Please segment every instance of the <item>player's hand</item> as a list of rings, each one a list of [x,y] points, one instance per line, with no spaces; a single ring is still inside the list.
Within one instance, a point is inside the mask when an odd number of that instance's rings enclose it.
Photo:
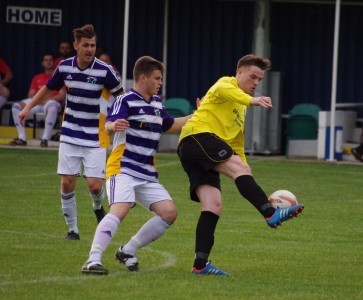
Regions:
[[[25,126],[26,119],[28,118],[30,111],[25,107],[19,114],[19,120],[23,127]]]
[[[270,97],[261,96],[259,97],[255,97],[251,99],[251,105],[256,106],[260,106],[266,108],[272,108],[272,102]]]
[[[204,97],[200,98],[197,98],[196,101],[196,106],[198,109],[201,104],[201,102],[202,102]]]
[[[130,126],[128,121],[125,119],[117,119],[117,120],[113,122],[113,128],[115,132],[120,131],[125,131]]]

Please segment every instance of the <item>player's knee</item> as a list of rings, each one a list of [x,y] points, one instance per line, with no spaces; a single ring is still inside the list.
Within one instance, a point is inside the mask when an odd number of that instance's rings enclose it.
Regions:
[[[129,203],[115,203],[110,206],[110,213],[118,218],[120,221],[124,219],[127,215],[128,214],[131,207]]]
[[[88,188],[90,193],[94,195],[98,195],[102,192],[103,186],[103,180],[98,178],[87,178],[87,182]]]
[[[12,105],[13,110],[14,109],[20,110],[21,109],[21,105],[20,107],[19,102],[15,103]]]
[[[67,193],[73,192],[75,188],[75,176],[62,176],[61,179],[61,191]]]
[[[167,217],[166,220],[172,224],[176,220],[178,215],[178,211],[176,207],[174,205],[174,208],[168,211]]]
[[[221,214],[222,210],[222,201],[220,193],[210,193],[209,195],[205,195],[205,194],[201,197],[199,197],[202,211],[210,211],[219,216]]]
[[[12,106],[12,111],[20,111],[22,110],[24,106],[20,104],[23,102],[19,101],[21,102],[14,103]]]
[[[56,114],[57,112],[57,108],[53,106],[51,106],[45,109],[46,114],[52,113]]]
[[[159,204],[158,207],[154,210],[153,210],[156,214],[160,216],[161,219],[165,220],[171,224],[175,221],[178,215],[178,210],[174,203],[170,201],[168,201],[164,202],[162,209]]]
[[[202,208],[203,210],[210,211],[219,216],[221,215],[222,211],[222,202],[220,201],[216,201],[218,202],[214,202],[206,208]]]
[[[89,190],[90,194],[95,195],[99,195],[102,191],[102,187],[99,187],[95,185],[91,185],[93,186],[89,186]]]
[[[243,162],[240,158],[239,156],[235,155],[231,157],[231,158],[224,167],[224,173],[228,176],[234,179],[242,175],[251,175],[251,169],[248,164]]]
[[[57,113],[60,107],[60,106],[55,100],[51,100],[47,102],[44,106],[44,110],[46,113],[53,112]]]
[[[171,225],[175,221],[178,215],[178,211],[176,207],[175,206],[166,210],[162,217],[161,218],[168,221]]]
[[[244,175],[251,175],[252,173],[251,169],[249,165],[242,162],[240,167],[241,171],[243,174]]]

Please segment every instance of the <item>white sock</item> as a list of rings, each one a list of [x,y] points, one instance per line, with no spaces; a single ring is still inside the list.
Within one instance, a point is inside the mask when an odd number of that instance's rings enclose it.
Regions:
[[[43,134],[42,139],[49,140],[57,118],[57,107],[53,105],[54,106],[50,105],[47,108],[46,114],[45,125]]]
[[[103,200],[105,196],[104,188],[102,186],[102,188],[101,192],[97,195],[92,194],[90,193],[91,198],[93,202],[93,209],[96,210],[100,209],[102,206]]]
[[[66,223],[69,227],[69,231],[74,231],[75,233],[79,233],[77,225],[77,211],[76,200],[74,192],[69,193],[65,193],[61,192],[61,196],[62,208],[63,213]]]
[[[18,138],[23,140],[26,141],[26,138],[25,127],[20,123],[19,118],[19,114],[22,109],[20,105],[17,103],[16,103],[12,105],[12,112],[14,123],[17,129],[18,133]]]
[[[121,222],[116,216],[109,213],[102,220],[98,225],[95,233],[91,249],[89,255],[88,262],[97,262],[101,263],[102,256],[104,252],[107,248],[112,239],[116,232]]]
[[[146,222],[136,234],[136,235],[132,237],[130,241],[125,245],[124,245],[122,250],[123,252],[131,255],[135,255],[138,250],[143,247],[156,240],[165,233],[166,230],[171,227],[171,224],[157,216],[155,216]]]

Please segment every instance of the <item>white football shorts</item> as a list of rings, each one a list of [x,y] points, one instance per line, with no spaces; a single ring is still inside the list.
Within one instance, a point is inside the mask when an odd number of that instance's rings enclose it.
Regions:
[[[60,143],[59,149],[58,160],[58,166],[57,173],[60,175],[71,175],[82,176],[82,164],[84,169],[83,176],[88,177],[105,179],[106,153],[106,148],[91,148],[68,144],[66,143]]]
[[[106,187],[108,198],[109,204],[110,206],[115,203],[130,203],[130,206],[133,207],[138,203],[144,207],[145,209],[150,210],[150,206],[155,203],[165,200],[173,201],[171,197],[167,190],[158,182],[152,182],[130,176],[126,174],[117,174],[107,179],[106,183]]]

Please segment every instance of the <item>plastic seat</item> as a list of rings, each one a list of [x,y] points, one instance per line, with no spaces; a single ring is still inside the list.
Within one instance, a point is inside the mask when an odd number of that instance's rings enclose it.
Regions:
[[[290,112],[287,122],[287,140],[296,139],[306,140],[313,139],[317,139],[318,134],[318,130],[319,114],[320,108],[317,104],[302,103],[294,106]]]
[[[291,153],[296,152],[296,147],[303,147],[310,143],[308,142],[318,139],[319,115],[320,108],[318,105],[310,103],[301,103],[295,105],[289,112],[289,117],[287,120],[287,133],[286,156],[290,157]],[[290,144],[294,141],[295,139],[295,146],[293,151]],[[299,143],[299,146],[296,146],[296,143]],[[303,152],[303,148],[299,150]]]
[[[183,117],[188,115],[192,113],[193,112],[193,108],[191,104],[187,99],[183,98],[168,98],[163,104],[168,113],[174,117]]]

